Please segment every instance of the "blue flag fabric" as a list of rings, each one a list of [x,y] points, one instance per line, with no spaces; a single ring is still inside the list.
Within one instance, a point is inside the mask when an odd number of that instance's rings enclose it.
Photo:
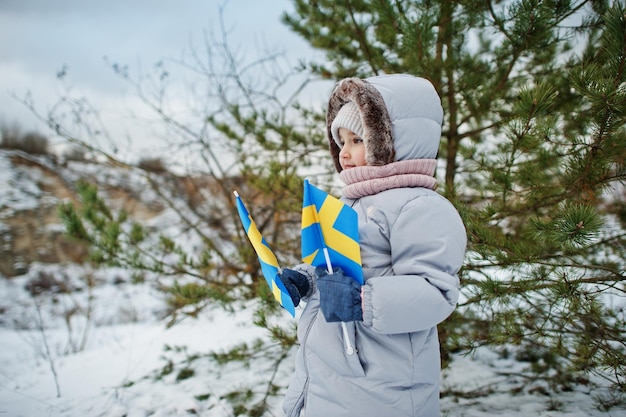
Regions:
[[[245,231],[257,254],[261,266],[262,272],[268,284],[275,299],[295,318],[295,309],[293,302],[279,276],[279,265],[275,255],[261,234],[236,190],[234,194],[236,198],[237,207],[240,218]]]
[[[352,278],[362,285],[363,281],[358,229],[358,217],[356,211],[339,200],[311,184],[305,178],[304,185],[304,192],[302,214],[301,248],[303,262],[316,266],[332,267],[341,267],[346,275]]]

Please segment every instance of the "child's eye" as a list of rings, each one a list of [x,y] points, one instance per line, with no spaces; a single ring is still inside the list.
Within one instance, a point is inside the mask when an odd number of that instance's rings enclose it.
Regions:
[[[356,135],[353,139],[353,143],[362,143],[363,141],[364,140],[359,137],[356,137]]]

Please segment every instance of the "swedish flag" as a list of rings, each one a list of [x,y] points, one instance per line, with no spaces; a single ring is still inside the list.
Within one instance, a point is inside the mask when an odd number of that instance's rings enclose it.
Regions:
[[[245,206],[238,193],[235,190],[234,194],[236,198],[237,207],[240,218],[245,231],[257,254],[261,266],[262,272],[276,300],[293,316],[295,316],[295,309],[293,302],[279,276],[279,265],[276,257],[261,234]]]
[[[361,284],[363,284],[358,228],[358,215],[353,209],[324,191],[312,185],[305,178],[304,185],[304,192],[302,214],[302,227],[301,236],[302,258],[303,262],[316,266],[325,266],[330,269],[334,267],[341,267],[346,275],[351,277]]]

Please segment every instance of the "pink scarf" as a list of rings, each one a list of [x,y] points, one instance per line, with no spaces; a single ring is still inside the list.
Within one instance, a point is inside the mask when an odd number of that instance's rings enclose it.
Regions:
[[[353,199],[375,194],[387,190],[395,188],[414,187],[423,187],[435,190],[437,186],[437,181],[433,176],[437,163],[437,159],[417,159],[411,160],[399,161],[379,166],[362,166],[344,170],[339,174],[340,178],[346,185],[342,191],[344,197]]]

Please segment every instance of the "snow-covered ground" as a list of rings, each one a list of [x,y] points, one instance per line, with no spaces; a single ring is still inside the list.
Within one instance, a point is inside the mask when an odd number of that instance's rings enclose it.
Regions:
[[[32,264],[27,274],[9,279],[0,276],[0,417],[98,417],[191,416],[231,417],[235,415],[227,394],[244,386],[261,386],[268,374],[267,363],[256,359],[250,367],[243,364],[220,366],[208,357],[209,352],[224,351],[242,343],[268,339],[267,331],[253,324],[254,305],[240,305],[231,313],[219,308],[209,308],[196,318],[188,318],[171,327],[166,326],[164,294],[154,289],[154,280],[136,281],[128,271],[117,269],[92,270],[89,266]],[[484,347],[468,355],[454,355],[451,366],[442,372],[442,415],[450,417],[525,416],[576,417],[626,416],[626,408],[613,407],[608,411],[601,411],[601,404],[610,401],[611,395],[598,380],[568,392],[549,394],[538,385],[525,382],[519,372],[529,365]],[[42,179],[27,175],[31,169],[13,170],[8,161],[0,155],[0,231],[5,217],[15,211],[35,206],[43,196],[36,183]],[[276,381],[282,388],[288,383],[293,362],[293,350],[278,371]],[[281,416],[280,395],[269,400],[272,416]],[[68,293],[53,286],[62,285],[75,290]],[[285,312],[283,322],[292,325],[293,319]],[[181,376],[187,363],[193,374]]]
[[[240,308],[235,314],[218,308],[209,309],[196,319],[186,319],[168,329],[162,318],[162,299],[148,284],[119,283],[122,270],[97,271],[100,285],[89,293],[81,292],[71,301],[62,298],[38,303],[25,289],[31,275],[0,281],[1,306],[4,311],[0,331],[0,416],[22,417],[177,416],[233,416],[232,407],[224,397],[228,392],[263,375],[262,371],[244,366],[223,368],[208,360],[193,362],[194,376],[182,379],[176,378],[176,372],[164,373],[169,362],[179,369],[189,357],[205,355],[212,351],[222,351],[244,342],[267,338],[266,331],[253,325],[252,308]],[[608,392],[583,386],[573,391],[551,396],[527,389],[516,392],[522,381],[516,373],[526,365],[487,349],[481,349],[470,355],[455,355],[450,367],[442,373],[442,415],[447,416],[484,417],[498,415],[517,417],[528,416],[575,417],[626,416],[626,409],[616,409],[606,412],[599,410],[597,396],[608,396]],[[64,312],[72,311],[72,303],[85,307],[89,299],[91,304],[91,320],[83,350],[71,351],[83,337],[84,326],[77,319],[71,333],[63,320]],[[273,415],[280,416],[280,398],[272,399]],[[291,369],[285,369],[280,384],[287,384]],[[48,273],[57,274],[62,271],[56,266]],[[87,272],[75,268],[70,273],[83,274]],[[49,267],[39,266],[39,275]],[[286,312],[284,321],[293,320]],[[287,358],[288,368],[294,362]]]
[[[4,328],[0,330],[0,415],[17,417],[62,416],[188,416],[194,409],[196,415],[228,415],[226,405],[219,409],[219,396],[234,385],[232,380],[248,380],[255,371],[251,369],[227,376],[231,383],[221,383],[219,372],[211,377],[211,369],[196,368],[194,377],[177,382],[174,374],[162,379],[154,379],[170,360],[175,363],[183,362],[186,355],[224,349],[239,343],[263,336],[263,329],[250,325],[251,317],[245,310],[234,315],[220,310],[214,310],[198,319],[184,321],[167,329],[165,322],[151,319],[135,322],[102,325],[91,329],[85,350],[74,353],[64,353],[68,334],[67,328],[21,330]],[[146,300],[132,295],[123,299],[127,306],[139,311],[152,309],[150,303],[144,306]],[[99,299],[100,308],[107,308],[109,300]],[[46,343],[50,351],[51,362],[46,355]],[[121,300],[111,300],[116,307]],[[204,396],[211,396],[206,400],[198,400]],[[176,350],[185,345],[186,350]]]

